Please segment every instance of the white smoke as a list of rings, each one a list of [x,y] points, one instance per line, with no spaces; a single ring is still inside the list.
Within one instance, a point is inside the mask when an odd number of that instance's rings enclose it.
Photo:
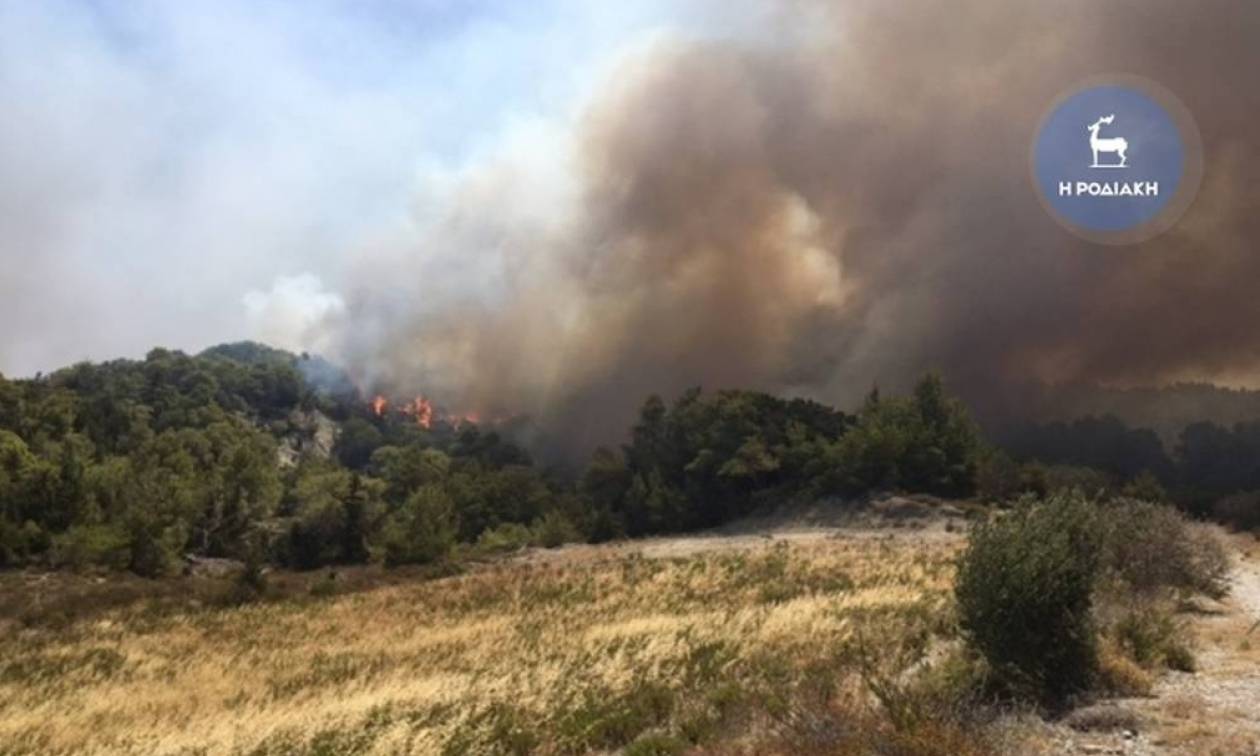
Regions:
[[[326,290],[320,278],[310,272],[292,276],[280,276],[267,291],[253,290],[244,295],[243,302],[252,337],[271,345],[297,352],[301,351],[323,353],[330,347],[327,337],[331,325],[345,313],[345,304],[340,295]]]

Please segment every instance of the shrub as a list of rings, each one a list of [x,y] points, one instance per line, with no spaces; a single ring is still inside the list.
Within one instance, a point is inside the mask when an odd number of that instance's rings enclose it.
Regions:
[[[1109,632],[1120,648],[1137,664],[1146,669],[1165,667],[1181,671],[1193,671],[1195,667],[1194,655],[1187,642],[1185,630],[1169,608],[1159,605],[1144,605],[1126,612]]]
[[[242,570],[235,576],[228,594],[228,602],[232,604],[247,604],[263,598],[268,591],[269,583],[264,561],[263,534],[255,533],[245,538],[245,551]]]
[[[1232,527],[1239,530],[1260,530],[1260,493],[1254,492],[1245,492],[1231,495],[1220,499],[1212,506],[1212,513],[1215,518]]]
[[[288,554],[293,565],[300,569],[312,569],[335,562],[340,556],[342,537],[346,524],[344,508],[337,502],[326,502],[303,509],[294,518],[288,534]]]
[[[1007,693],[1032,699],[1054,707],[1090,686],[1097,668],[1097,654],[1091,616],[1092,592],[1098,567],[1098,543],[1094,531],[1094,505],[1079,494],[1066,494],[1040,502],[1028,502],[1006,516],[975,527],[960,561],[956,590],[961,624],[969,643],[987,660],[995,682]]]
[[[178,545],[186,540],[178,528],[168,528],[156,531],[148,526],[133,530],[130,540],[130,560],[128,566],[130,570],[140,576],[153,578],[171,575],[177,571],[180,562]]]
[[[0,566],[12,566],[24,563],[35,555],[47,549],[49,545],[49,537],[37,524],[29,520],[20,525],[0,517]]]
[[[1098,685],[1103,690],[1116,696],[1146,696],[1150,694],[1153,687],[1152,675],[1133,660],[1111,638],[1104,638],[1099,647]]]
[[[1074,491],[1082,491],[1091,495],[1104,496],[1115,489],[1115,481],[1113,476],[1103,470],[1082,466],[1057,464],[1044,466],[1042,473],[1044,477],[1044,490],[1049,494],[1064,494]]]
[[[976,496],[982,500],[995,503],[1005,503],[1025,494],[1045,495],[1046,490],[1046,472],[1044,466],[1032,463],[1023,463],[1015,460],[1009,454],[997,449],[988,449],[980,456],[976,474]]]
[[[533,523],[532,528],[534,541],[545,548],[554,548],[567,543],[577,542],[583,540],[581,534],[569,518],[557,510],[551,510]]]
[[[1127,498],[1159,503],[1165,503],[1169,501],[1169,497],[1167,491],[1157,477],[1149,471],[1143,471],[1125,484],[1121,491],[1121,495]]]
[[[401,509],[391,515],[385,529],[386,562],[390,564],[421,564],[444,561],[454,547],[457,530],[454,507],[450,497],[443,488],[436,485],[426,485],[417,490],[407,501]]]
[[[688,743],[672,735],[658,733],[641,736],[629,745],[624,752],[625,756],[677,756],[688,751]]]
[[[1131,499],[1119,499],[1100,506],[1098,522],[1102,543],[1101,559],[1104,573],[1121,580],[1133,591],[1148,595],[1165,588],[1188,592],[1201,592],[1218,598],[1227,591],[1229,562],[1226,552],[1210,531],[1186,520],[1184,516],[1170,506]]]
[[[123,529],[105,525],[79,525],[72,527],[64,533],[54,537],[52,547],[52,560],[55,565],[80,569],[90,566],[103,566],[121,570],[129,567],[132,560],[132,539]]]
[[[485,554],[501,553],[515,551],[529,545],[534,536],[529,527],[518,523],[504,523],[483,531],[476,542],[476,550]]]

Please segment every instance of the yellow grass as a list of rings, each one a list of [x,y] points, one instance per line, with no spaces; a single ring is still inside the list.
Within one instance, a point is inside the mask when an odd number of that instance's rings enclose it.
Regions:
[[[948,609],[954,545],[944,542],[827,539],[812,543],[702,553],[668,560],[630,556],[497,566],[465,575],[329,597],[157,616],[134,607],[60,629],[11,629],[0,643],[0,753],[425,753],[580,752],[618,747],[646,732],[667,734],[681,742],[733,742],[753,737],[758,723],[789,717],[787,705],[848,675],[856,640],[888,657],[949,631]]]

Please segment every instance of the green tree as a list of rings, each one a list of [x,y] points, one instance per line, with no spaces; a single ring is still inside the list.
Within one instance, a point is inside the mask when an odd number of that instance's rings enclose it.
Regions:
[[[455,508],[450,497],[441,486],[427,484],[412,494],[401,508],[391,514],[385,528],[385,549],[387,564],[423,564],[443,561],[450,555],[458,530]]]
[[[363,469],[371,459],[373,453],[386,442],[383,435],[372,423],[360,418],[352,418],[343,425],[334,450],[337,459],[344,465],[352,469]]]

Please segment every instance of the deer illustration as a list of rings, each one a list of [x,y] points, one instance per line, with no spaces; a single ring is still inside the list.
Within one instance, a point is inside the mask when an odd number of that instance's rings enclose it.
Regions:
[[[1090,134],[1090,145],[1093,155],[1092,168],[1123,168],[1127,166],[1127,157],[1128,141],[1123,138],[1099,138],[1099,132],[1102,126],[1112,124],[1116,116],[1112,114],[1101,118],[1087,128]],[[1099,153],[1116,153],[1120,160],[1119,164],[1099,164]]]

